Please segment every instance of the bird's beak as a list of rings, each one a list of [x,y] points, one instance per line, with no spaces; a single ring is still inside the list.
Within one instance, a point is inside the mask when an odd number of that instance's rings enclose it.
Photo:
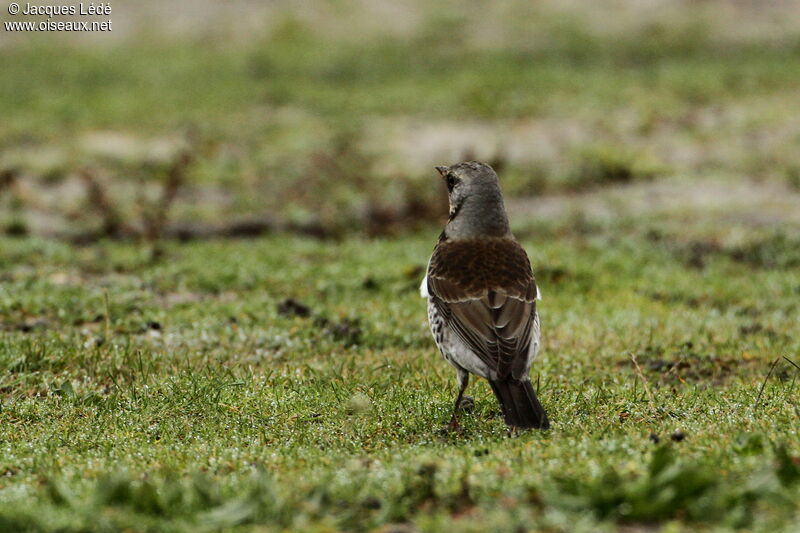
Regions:
[[[437,166],[435,167],[438,172],[439,172],[440,176],[444,177],[447,173],[449,171],[449,167],[445,166]]]

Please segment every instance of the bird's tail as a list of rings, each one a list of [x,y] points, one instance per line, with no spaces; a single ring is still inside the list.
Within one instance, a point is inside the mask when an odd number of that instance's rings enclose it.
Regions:
[[[510,426],[525,428],[549,429],[549,421],[545,411],[532,387],[530,380],[519,381],[512,379],[505,380],[489,381],[491,387],[501,406],[506,424]]]

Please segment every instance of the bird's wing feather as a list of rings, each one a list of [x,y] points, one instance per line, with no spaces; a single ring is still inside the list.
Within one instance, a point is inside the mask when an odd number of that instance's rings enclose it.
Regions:
[[[527,366],[537,291],[527,256],[521,246],[509,237],[464,241],[441,241],[431,257],[427,278],[427,289],[436,307],[461,340],[490,368],[496,371],[501,378],[511,375],[519,379]]]

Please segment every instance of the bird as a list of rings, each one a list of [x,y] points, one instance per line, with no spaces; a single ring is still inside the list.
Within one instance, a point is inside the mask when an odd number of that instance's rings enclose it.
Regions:
[[[432,335],[441,355],[457,372],[458,391],[452,416],[446,429],[461,430],[457,416],[471,373],[487,380],[500,405],[505,423],[512,429],[549,429],[549,419],[532,386],[529,373],[540,346],[540,322],[536,304],[541,298],[527,254],[511,232],[498,177],[492,167],[482,162],[468,161],[449,166],[434,167],[446,183],[449,200],[449,217],[432,254],[420,290],[421,296],[427,299],[427,316]]]

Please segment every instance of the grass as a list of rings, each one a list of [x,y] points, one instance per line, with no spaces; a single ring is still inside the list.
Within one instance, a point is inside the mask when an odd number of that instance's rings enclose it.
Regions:
[[[370,29],[369,11],[339,2],[317,6],[327,17],[274,16],[263,33],[223,40],[211,31],[177,39],[139,33],[94,47],[36,35],[0,46],[0,516],[2,531],[478,531],[793,531],[800,520],[800,439],[797,432],[800,343],[797,334],[800,246],[790,205],[800,181],[797,118],[800,29],[768,25],[745,6],[732,26],[729,11],[687,4],[670,13],[599,12],[485,3],[463,10],[416,6],[416,23]],[[532,374],[553,430],[509,435],[487,383],[473,380],[474,411],[462,414],[463,435],[441,433],[456,391],[454,373],[435,351],[417,289],[445,212],[441,185],[431,186],[432,165],[470,157],[491,161],[500,174],[517,235],[529,251],[542,293],[543,349]],[[258,233],[258,239],[208,238]]]
[[[748,39],[721,36],[713,17],[686,17],[690,22],[669,19],[606,32],[594,31],[577,17],[558,12],[524,13],[504,21],[507,32],[488,45],[475,38],[480,15],[453,17],[434,9],[409,34],[359,32],[334,35],[298,17],[277,17],[268,32],[246,41],[135,39],[94,48],[35,40],[1,49],[4,74],[0,79],[0,169],[15,167],[41,188],[70,182],[70,178],[87,166],[106,176],[120,212],[135,212],[131,199],[144,195],[130,187],[145,188],[162,177],[147,158],[170,150],[177,138],[190,137],[195,150],[188,183],[176,201],[176,221],[216,223],[238,217],[270,216],[294,225],[331,227],[337,236],[366,227],[365,234],[391,234],[396,223],[371,226],[374,216],[401,206],[390,218],[406,225],[405,211],[422,205],[427,212],[440,205],[425,189],[438,158],[489,158],[507,168],[507,192],[519,196],[588,189],[616,182],[630,183],[659,177],[716,174],[735,181],[743,177],[794,182],[796,121],[783,110],[797,106],[800,32],[760,33]],[[72,194],[43,206],[28,198],[34,209],[57,215],[66,233],[80,233],[95,224],[85,195]],[[485,133],[473,140],[450,140],[445,132],[432,142],[416,136],[415,124],[446,125],[455,122]],[[18,233],[25,233],[24,215],[2,223]],[[535,39],[524,29],[529,22],[535,30]],[[330,159],[344,161],[331,171]]]
[[[535,265],[541,265],[546,348],[534,367],[534,378],[553,421],[553,431],[508,436],[486,383],[472,383],[476,411],[463,415],[465,436],[441,435],[455,389],[454,374],[435,352],[424,321],[424,306],[415,289],[435,236],[432,231],[389,241],[348,240],[330,244],[290,237],[167,245],[163,260],[155,262],[137,246],[105,242],[82,249],[34,239],[3,239],[0,260],[3,265],[0,436],[4,451],[0,465],[0,521],[7,529],[55,531],[249,529],[366,530],[386,524],[411,524],[420,531],[435,530],[454,520],[463,529],[610,529],[621,523],[778,530],[798,519],[797,361],[800,348],[794,332],[800,278],[795,270],[768,263],[753,267],[724,253],[710,255],[702,269],[687,268],[680,255],[642,233],[585,236],[581,234],[525,240]],[[291,297],[309,308],[279,304]]]

